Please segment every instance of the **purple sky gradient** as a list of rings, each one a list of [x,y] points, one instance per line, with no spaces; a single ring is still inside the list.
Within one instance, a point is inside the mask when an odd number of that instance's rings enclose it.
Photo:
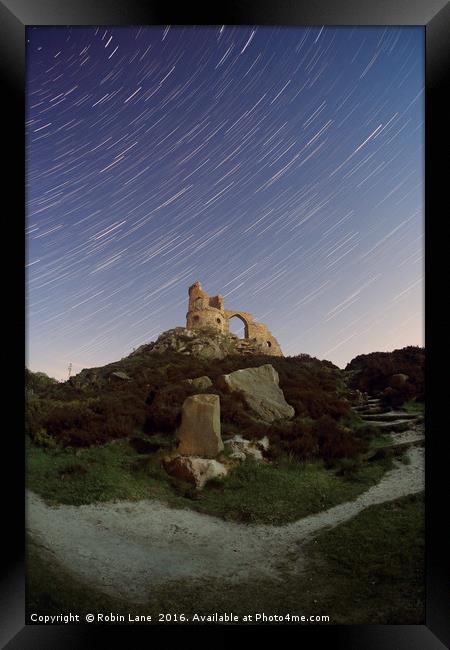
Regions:
[[[358,354],[423,343],[424,36],[421,27],[150,27],[101,27],[39,27],[27,29],[27,365],[63,380],[70,361],[74,372],[117,360],[170,327],[185,325],[188,286],[198,279],[210,294],[223,293],[226,307],[249,311],[275,334],[286,356],[305,352],[343,366]]]

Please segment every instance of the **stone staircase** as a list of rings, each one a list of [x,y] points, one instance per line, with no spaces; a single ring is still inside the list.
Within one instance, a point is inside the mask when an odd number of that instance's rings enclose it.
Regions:
[[[379,430],[380,434],[390,434],[392,439],[391,445],[408,445],[416,444],[424,439],[423,415],[407,413],[400,409],[396,410],[383,406],[380,399],[375,397],[369,397],[364,403],[351,408],[366,423],[374,426]]]

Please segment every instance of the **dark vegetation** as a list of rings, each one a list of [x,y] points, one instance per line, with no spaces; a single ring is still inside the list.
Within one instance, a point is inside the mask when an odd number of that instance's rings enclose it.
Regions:
[[[344,372],[329,362],[303,355],[282,358],[253,355],[244,356],[230,355],[222,360],[213,360],[167,351],[163,353],[151,352],[151,346],[143,346],[139,350],[117,362],[98,368],[84,370],[64,383],[56,382],[42,373],[26,372],[26,433],[36,445],[43,447],[88,447],[127,437],[140,453],[161,448],[161,439],[171,440],[180,420],[181,408],[186,397],[200,391],[183,380],[206,375],[214,382],[222,374],[271,362],[279,374],[281,387],[288,403],[296,409],[293,420],[265,424],[254,419],[240,397],[224,394],[214,385],[206,391],[220,395],[222,430],[224,438],[238,433],[249,438],[260,438],[267,434],[271,442],[269,455],[271,460],[278,460],[286,455],[301,461],[322,459],[327,467],[335,467],[340,459],[351,458],[356,460],[365,453],[376,432],[374,427],[363,423],[349,408],[356,389],[375,395],[386,387],[392,374],[402,372],[409,376],[404,388],[382,399],[400,402],[423,399],[424,349],[411,347],[389,353],[376,353],[356,357]]]
[[[398,407],[409,401],[413,400],[424,402],[425,349],[417,346],[410,346],[390,352],[376,352],[355,357],[346,367],[349,377],[349,386],[372,395],[379,395],[385,404],[394,407]],[[400,387],[391,387],[391,377],[396,374],[405,374],[408,378],[404,385]]]
[[[262,356],[229,356],[218,362],[170,352],[152,353],[144,349],[139,355],[135,353],[117,363],[94,369],[85,370],[65,383],[36,380],[36,374],[26,370],[26,383],[28,393],[26,415],[26,432],[36,444],[49,447],[58,445],[81,447],[102,444],[115,439],[128,438],[139,446],[139,438],[150,444],[149,437],[163,435],[171,436],[179,423],[182,405],[186,397],[200,391],[183,380],[207,374],[214,382],[220,375],[242,368],[261,365],[270,362],[279,373],[281,387],[289,404],[295,408],[296,416],[291,422],[266,425],[253,419],[243,402],[234,396],[224,394],[213,386],[207,391],[219,394],[221,399],[221,415],[224,436],[236,433],[257,438],[268,435],[272,442],[274,458],[286,451],[301,460],[320,457],[327,461],[344,456],[357,454],[363,447],[362,442],[351,435],[351,430],[339,423],[341,418],[349,413],[349,404],[346,398],[347,391],[339,369],[329,362],[303,355],[287,358],[278,358]],[[125,373],[128,379],[113,375],[118,371]]]

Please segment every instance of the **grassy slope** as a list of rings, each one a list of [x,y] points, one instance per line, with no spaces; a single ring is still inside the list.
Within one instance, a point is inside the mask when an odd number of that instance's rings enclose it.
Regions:
[[[326,469],[319,463],[303,463],[285,460],[275,464],[261,464],[248,461],[235,469],[223,480],[211,481],[200,494],[190,486],[167,475],[160,465],[160,454],[137,454],[125,439],[105,445],[76,451],[72,449],[44,450],[29,443],[27,453],[27,486],[50,502],[76,505],[118,499],[134,500],[145,499],[159,499],[174,507],[182,508],[186,507],[236,521],[256,523],[279,524],[295,520],[354,498],[377,482],[391,465],[389,460],[364,464],[351,479],[337,476],[335,471]]]
[[[131,605],[90,590],[78,582],[52,559],[50,563],[44,560],[44,551],[30,541],[28,545],[28,611],[42,614],[69,611],[80,614],[97,611],[122,613],[151,614],[155,623],[159,612],[184,613],[189,616],[194,613],[233,612],[240,615],[258,611],[272,614],[329,615],[331,624],[424,624],[424,520],[423,495],[415,495],[384,504],[372,506],[351,520],[331,530],[324,531],[306,547],[306,569],[300,576],[286,576],[280,581],[261,580],[235,585],[217,584],[212,580],[199,584],[184,582],[169,585],[155,593],[145,607]]]

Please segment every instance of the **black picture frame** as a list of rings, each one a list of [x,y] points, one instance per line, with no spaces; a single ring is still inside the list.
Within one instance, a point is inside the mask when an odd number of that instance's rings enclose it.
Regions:
[[[29,25],[243,24],[247,25],[420,25],[424,27],[426,43],[425,211],[426,265],[426,300],[425,304],[427,360],[426,471],[426,538],[427,560],[426,625],[360,626],[296,626],[291,628],[302,644],[324,643],[325,647],[341,647],[350,650],[372,649],[419,650],[445,648],[450,639],[446,571],[449,554],[444,522],[446,510],[443,497],[448,460],[443,448],[445,436],[443,410],[446,404],[445,383],[436,382],[435,373],[446,351],[439,341],[439,325],[445,325],[439,306],[434,308],[431,301],[432,290],[446,277],[446,241],[439,236],[439,221],[446,217],[444,195],[446,167],[440,163],[439,153],[444,150],[447,105],[444,100],[445,74],[449,67],[450,6],[445,0],[318,0],[302,3],[285,0],[230,1],[223,7],[197,9],[188,4],[175,9],[162,2],[125,0],[0,0],[0,62],[5,114],[3,121],[4,143],[3,158],[7,163],[3,176],[3,198],[12,206],[3,210],[9,229],[4,248],[15,252],[4,273],[5,324],[12,329],[4,340],[10,396],[4,402],[5,411],[14,412],[13,422],[3,433],[3,504],[9,511],[4,517],[2,556],[5,564],[0,583],[0,644],[9,649],[98,647],[101,642],[93,637],[115,638],[143,633],[146,642],[154,641],[155,627],[67,625],[25,625],[24,502],[24,452],[19,413],[23,413],[23,385],[25,314],[24,287],[25,248],[24,241],[24,150],[25,27]],[[234,626],[202,628],[163,628],[167,643],[175,635],[185,645],[192,633],[219,632],[222,639],[237,630]],[[285,630],[276,625],[276,636]],[[268,627],[258,630],[266,635]],[[439,242],[444,247],[439,255]]]

